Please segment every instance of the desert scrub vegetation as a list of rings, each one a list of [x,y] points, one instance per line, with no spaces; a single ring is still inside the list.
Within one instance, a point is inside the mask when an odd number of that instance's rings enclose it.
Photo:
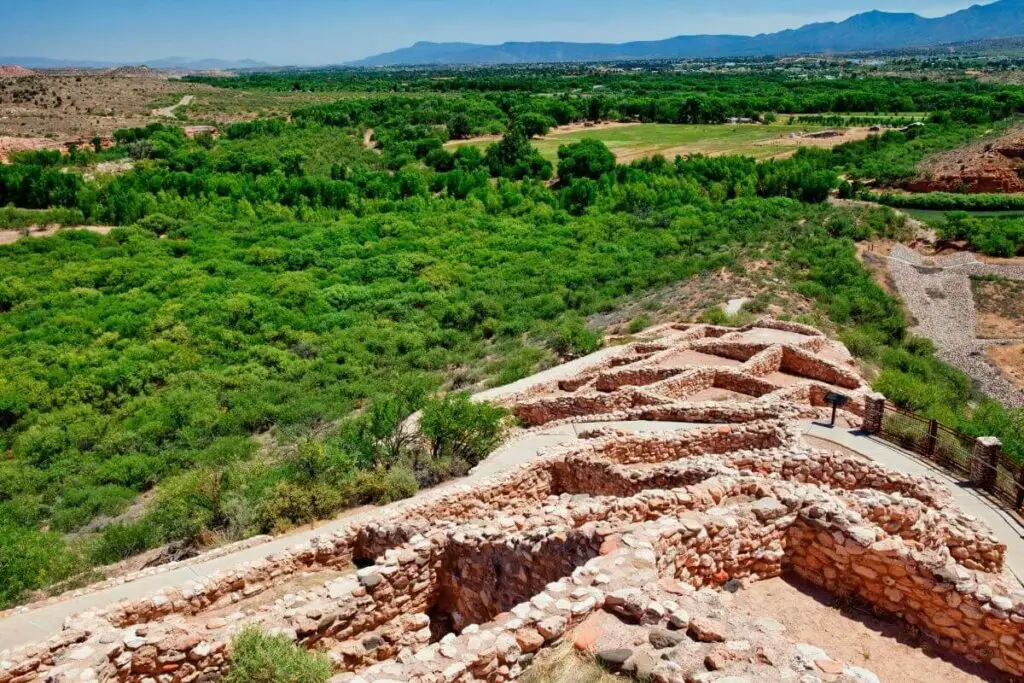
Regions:
[[[231,667],[224,679],[227,683],[325,683],[332,675],[331,663],[326,655],[299,647],[282,635],[269,635],[256,626],[248,626],[233,638],[231,645]]]
[[[509,421],[502,410],[469,400],[462,390],[514,381],[549,363],[591,353],[603,337],[583,321],[632,297],[706,272],[742,268],[750,259],[771,263],[780,282],[817,304],[816,314],[882,370],[878,383],[897,401],[971,431],[1002,436],[1010,453],[1019,453],[1019,415],[974,397],[965,378],[936,360],[929,347],[907,337],[903,313],[857,260],[854,240],[899,234],[904,220],[889,209],[854,209],[824,204],[843,166],[894,157],[908,136],[844,153],[805,154],[760,164],[745,157],[650,158],[619,166],[599,141],[566,145],[557,168],[537,156],[527,138],[566,112],[604,99],[494,97],[473,93],[353,98],[296,112],[295,119],[254,121],[227,126],[220,139],[190,138],[162,123],[119,133],[111,156],[132,156],[138,163],[122,175],[88,180],[52,154],[0,167],[0,204],[24,210],[71,211],[88,221],[119,226],[106,235],[78,232],[0,246],[0,605],[13,604],[51,585],[81,580],[92,568],[168,542],[195,544],[287,529],[360,504],[390,502],[467,471],[499,443]],[[441,148],[445,138],[498,129],[509,133],[490,150]],[[366,126],[374,128],[380,154],[360,144]],[[656,107],[661,100],[633,93],[607,102],[642,101]],[[914,110],[929,111],[925,90],[915,87]],[[406,418],[418,411],[420,430],[408,431]],[[878,89],[905,87],[879,80]],[[544,112],[524,106],[544,100]]]

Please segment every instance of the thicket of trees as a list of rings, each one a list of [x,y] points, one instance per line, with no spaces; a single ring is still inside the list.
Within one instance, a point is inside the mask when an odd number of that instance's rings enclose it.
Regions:
[[[987,193],[965,194],[941,192],[919,193],[891,193],[883,192],[869,194],[871,200],[889,206],[901,208],[952,211],[993,211],[1024,210],[1024,195]]]
[[[971,215],[964,212],[955,211],[946,214],[937,227],[938,235],[944,239],[964,240],[975,250],[988,255],[1002,257],[1010,257],[1024,254],[1024,216],[987,216]]]
[[[823,114],[922,113],[968,122],[998,120],[1023,110],[1024,91],[1018,86],[980,82],[976,80],[927,81],[904,78],[859,77],[830,80],[815,77],[800,81],[784,74],[761,73],[753,74],[599,73],[582,70],[568,74],[563,68],[529,72],[485,68],[460,72],[420,70],[387,73],[355,70],[305,72],[301,74],[252,74],[229,78],[195,77],[188,79],[227,88],[290,91],[297,88],[305,91],[403,94],[456,93],[478,93],[495,101],[508,102],[530,98],[555,102],[549,111],[565,108],[588,113],[577,118],[616,118],[615,114],[651,121],[683,123],[714,123],[730,116],[756,117],[766,113]]]
[[[509,88],[454,97],[423,95],[353,98],[296,112],[294,118],[230,125],[219,140],[189,138],[163,125],[119,133],[114,155],[135,159],[132,171],[86,182],[68,158],[26,157],[0,171],[0,216],[20,221],[34,208],[119,227],[107,235],[72,232],[0,247],[0,441],[7,456],[0,460],[0,604],[11,604],[36,589],[86,576],[87,569],[169,541],[273,531],[331,514],[347,505],[393,500],[467,470],[494,447],[508,423],[503,411],[469,401],[457,391],[486,382],[508,383],[551,361],[593,351],[601,338],[584,320],[640,292],[760,257],[776,263],[780,277],[813,302],[856,352],[884,367],[878,383],[893,399],[962,427],[1001,435],[1011,454],[1021,449],[1012,414],[991,403],[969,411],[967,378],[937,361],[926,344],[908,338],[902,311],[857,261],[853,240],[894,232],[901,222],[888,209],[856,212],[823,204],[840,170],[869,169],[966,134],[963,124],[936,124],[923,131],[760,164],[743,157],[648,159],[618,166],[606,146],[592,141],[563,146],[556,167],[536,154],[528,136],[575,116],[603,115],[595,97],[529,96]],[[509,131],[488,149],[442,147],[450,137]],[[620,93],[621,101],[661,100],[659,81],[645,81],[651,92]],[[140,493],[156,489],[143,514],[121,517]],[[824,89],[784,87],[769,80],[761,97],[776,90],[826,96]],[[422,408],[421,434],[405,432],[402,419]],[[381,153],[361,148],[364,129],[372,127]],[[904,87],[884,80],[882,92]]]

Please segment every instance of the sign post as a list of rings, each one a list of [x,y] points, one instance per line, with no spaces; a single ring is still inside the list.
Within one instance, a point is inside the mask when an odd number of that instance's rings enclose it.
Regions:
[[[835,425],[838,407],[842,407],[848,403],[849,397],[845,395],[832,392],[828,392],[824,398],[825,402],[832,406],[832,411],[830,427],[834,427]]]

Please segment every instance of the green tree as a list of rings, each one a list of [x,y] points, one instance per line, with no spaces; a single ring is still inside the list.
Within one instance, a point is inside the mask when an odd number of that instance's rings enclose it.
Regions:
[[[529,112],[517,118],[517,122],[521,125],[527,137],[531,138],[546,135],[549,129],[555,126],[556,122],[548,116],[534,112]]]
[[[282,167],[286,175],[294,177],[304,175],[303,165],[306,159],[306,155],[300,150],[290,150],[285,152],[281,156],[281,161]]]
[[[577,178],[585,178],[596,179],[615,169],[616,163],[615,156],[602,141],[588,138],[575,143],[559,146],[558,155],[559,160],[558,171],[560,181],[567,185]]]
[[[458,113],[453,115],[446,125],[449,139],[459,140],[468,138],[471,134],[471,123],[468,117],[462,113]]]
[[[552,167],[531,145],[522,125],[514,125],[504,136],[501,141],[488,147],[485,157],[485,162],[490,170],[492,176],[516,179],[531,178],[547,179],[551,177]]]
[[[442,398],[429,400],[423,408],[420,420],[420,428],[430,445],[433,460],[457,458],[473,465],[484,459],[501,441],[507,428],[508,414],[506,408],[485,402],[472,402],[468,393],[445,394]]]

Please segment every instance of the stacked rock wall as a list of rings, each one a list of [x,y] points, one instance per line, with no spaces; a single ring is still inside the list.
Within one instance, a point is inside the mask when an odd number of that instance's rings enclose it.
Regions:
[[[1016,675],[1024,674],[1024,595],[999,593],[972,571],[949,562],[945,563],[912,550],[898,537],[888,536],[877,540],[870,530],[833,524],[823,518],[803,517],[789,528],[789,564],[802,577],[834,593],[856,596],[878,609],[898,616],[920,629],[946,650],[964,655],[975,661],[986,661],[998,668]]]
[[[229,669],[232,637],[249,624],[328,653],[342,681],[504,682],[518,677],[535,653],[593,614],[619,619],[648,645],[619,657],[623,672],[665,683],[709,680],[712,675],[752,680],[797,680],[806,674],[822,680],[871,681],[864,671],[836,662],[815,647],[796,645],[737,616],[727,618],[714,596],[721,585],[795,572],[830,591],[857,597],[906,621],[950,650],[1016,675],[1024,675],[1024,597],[1002,578],[1006,548],[981,523],[957,510],[947,489],[932,481],[892,471],[854,455],[813,448],[802,442],[798,418],[821,417],[825,392],[845,389],[853,400],[847,412],[854,414],[873,398],[852,368],[817,355],[828,347],[832,358],[843,357],[824,336],[798,324],[766,321],[738,330],[705,326],[666,326],[657,341],[635,343],[575,378],[562,379],[507,399],[528,424],[646,420],[719,425],[640,434],[602,426],[484,483],[454,488],[274,556],[207,579],[75,618],[61,634],[21,652],[0,654],[0,683],[115,681],[127,683],[187,683],[216,680]],[[742,367],[658,368],[672,354],[699,346],[701,351],[745,357]],[[689,402],[681,399],[714,386],[748,395],[752,400]],[[776,386],[768,377],[781,370],[805,378],[795,385]],[[312,588],[297,579],[318,571],[331,576]]]

